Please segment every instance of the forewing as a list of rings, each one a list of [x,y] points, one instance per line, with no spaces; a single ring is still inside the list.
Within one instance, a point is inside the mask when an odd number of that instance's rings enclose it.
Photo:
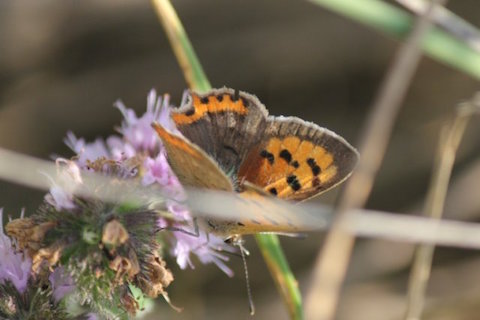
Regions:
[[[172,118],[180,132],[193,143],[197,145],[217,161],[222,169],[226,172],[236,173],[240,164],[247,155],[252,145],[258,144],[261,138],[261,132],[265,129],[268,112],[261,102],[254,96],[244,92],[236,92],[232,89],[223,88],[212,90],[204,94],[191,93],[187,103],[180,108],[172,112]]]

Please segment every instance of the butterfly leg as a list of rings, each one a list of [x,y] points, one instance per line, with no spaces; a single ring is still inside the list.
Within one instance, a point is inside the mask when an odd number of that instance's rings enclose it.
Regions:
[[[193,224],[193,228],[194,228],[193,232],[182,228],[169,226],[157,229],[157,232],[163,231],[164,230],[177,232],[181,232],[188,235],[195,237],[200,237],[200,234],[198,222],[196,217],[192,219]]]
[[[200,237],[200,231],[198,221],[196,216],[192,219],[194,231],[193,232],[182,228],[174,227],[169,227],[161,228],[157,231],[167,230],[168,231],[181,232],[188,235],[198,238]],[[209,233],[205,231],[206,241],[202,243],[191,249],[192,253],[193,252],[205,246],[207,246],[210,241]]]

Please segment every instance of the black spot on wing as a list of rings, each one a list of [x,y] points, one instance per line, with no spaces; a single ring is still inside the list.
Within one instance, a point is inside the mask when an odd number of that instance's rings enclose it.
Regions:
[[[265,150],[263,150],[260,152],[260,156],[268,160],[268,162],[272,165],[274,162],[274,155],[271,153]]]
[[[295,168],[299,168],[299,164],[297,160],[295,160],[289,164]]]
[[[292,155],[291,154],[287,149],[283,149],[279,154],[279,158],[280,157],[286,161],[288,163],[290,163],[292,159]]]
[[[209,98],[207,95],[206,97],[202,97],[200,100],[201,103],[204,104],[208,104],[209,102]]]
[[[321,171],[321,169],[313,158],[308,158],[307,160],[307,164],[309,165],[314,176],[317,176]]]
[[[192,106],[190,109],[185,112],[186,117],[187,116],[191,116],[195,114],[195,108]]]
[[[222,102],[223,100],[223,95],[219,95],[216,97],[219,102]]]
[[[299,191],[297,190],[301,189],[301,186],[296,176],[295,175],[291,175],[287,177],[286,180],[288,184],[294,191]]]
[[[276,195],[278,194],[277,189],[273,187],[268,190],[271,194]]]

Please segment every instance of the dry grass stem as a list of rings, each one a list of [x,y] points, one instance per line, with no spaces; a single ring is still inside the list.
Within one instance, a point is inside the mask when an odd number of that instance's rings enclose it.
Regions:
[[[440,219],[442,215],[451,174],[455,159],[457,150],[464,133],[466,126],[474,113],[478,113],[479,109],[480,95],[477,94],[471,101],[460,105],[452,122],[444,126],[441,134],[432,177],[424,208],[424,215],[434,219]],[[407,306],[405,316],[405,320],[416,320],[421,318],[424,303],[428,280],[430,276],[432,262],[434,251],[434,245],[430,244],[422,244],[417,247],[415,253],[409,281],[407,300]]]
[[[480,249],[480,224],[476,223],[453,221],[438,221],[424,217],[361,209],[353,209],[345,218],[342,224],[342,229],[346,232],[360,236],[414,243],[427,243],[454,247]],[[197,216],[230,220],[240,216],[246,219],[253,219],[258,216],[260,210],[264,215],[273,214],[277,220],[294,212],[299,230],[308,231],[316,231],[328,229],[331,225],[333,208],[329,206],[321,206],[307,203],[295,204],[275,198],[251,200],[239,199],[235,194],[201,189],[187,189],[188,199],[187,204]],[[72,194],[82,197],[94,197],[107,202],[120,203],[128,202],[148,204],[154,207],[166,199],[162,194],[162,190],[157,187],[136,185],[134,181],[123,184],[119,184],[117,180],[101,175],[83,173],[81,177],[84,185],[93,186],[89,188],[78,188],[70,184]],[[69,182],[56,178],[57,166],[52,162],[41,160],[9,151],[0,148],[0,179],[8,180],[15,183],[47,191],[53,183],[61,186]],[[23,171],[16,175],[11,173],[20,168]],[[50,173],[50,180],[40,173]],[[101,189],[93,187],[98,185],[109,186]]]
[[[345,216],[350,209],[363,207],[370,193],[372,185],[383,158],[390,135],[403,98],[414,74],[421,57],[421,41],[429,29],[431,16],[436,6],[445,4],[446,0],[433,0],[424,15],[419,18],[406,42],[401,47],[383,83],[366,124],[359,150],[361,157],[358,168],[353,174],[339,202],[337,218],[332,229],[327,237],[325,246],[318,256],[315,266],[312,285],[306,301],[306,314],[308,319],[333,319],[340,292],[341,285],[345,276],[354,242],[354,236],[341,228]]]

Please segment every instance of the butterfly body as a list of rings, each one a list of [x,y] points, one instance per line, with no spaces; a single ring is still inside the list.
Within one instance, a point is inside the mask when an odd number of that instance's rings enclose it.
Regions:
[[[279,216],[267,215],[263,212],[261,204],[263,199],[273,196],[288,200],[305,200],[332,188],[345,180],[351,173],[358,159],[358,152],[341,137],[329,130],[295,117],[279,117],[269,116],[266,108],[254,95],[225,88],[212,90],[204,94],[192,93],[187,103],[171,113],[171,118],[181,134],[175,133],[157,124],[153,125],[162,140],[167,152],[167,157],[170,165],[182,184],[188,187],[205,188],[229,192],[239,192],[238,196],[246,200],[255,199],[257,218],[244,219],[240,217],[235,221],[226,221],[215,219],[207,219],[202,223],[208,231],[217,234],[227,236],[266,232],[298,232],[295,222],[294,214]]]

